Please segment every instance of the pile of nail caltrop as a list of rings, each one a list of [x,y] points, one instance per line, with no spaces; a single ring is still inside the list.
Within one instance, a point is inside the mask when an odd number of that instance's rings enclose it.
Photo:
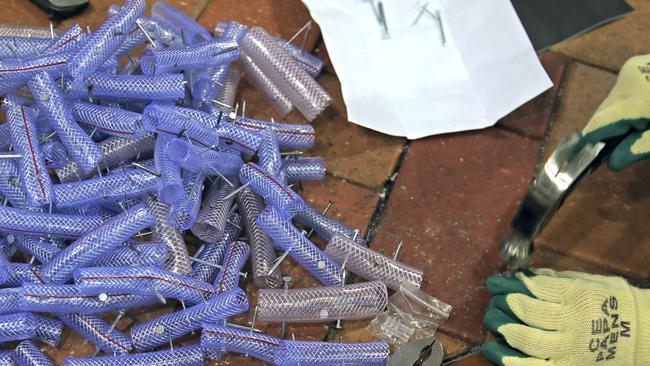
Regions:
[[[206,359],[218,360],[227,352],[241,353],[276,365],[385,365],[389,354],[388,343],[334,343],[280,339],[228,322],[229,318],[249,311],[248,294],[239,287],[244,268],[250,268],[258,297],[257,318],[278,324],[372,318],[387,307],[387,288],[420,287],[423,272],[368,249],[356,230],[351,229],[309,205],[289,186],[294,181],[323,179],[326,169],[322,158],[301,156],[295,150],[312,148],[315,136],[311,125],[261,121],[238,115],[233,105],[241,70],[283,116],[295,106],[308,120],[314,119],[332,100],[314,79],[323,67],[318,58],[258,27],[248,28],[234,22],[216,24],[214,35],[178,10],[162,2],[155,3],[150,15],[144,15],[146,0],[130,0],[111,8],[105,23],[91,33],[76,25],[60,33],[35,27],[0,26],[0,86],[6,123],[0,125],[0,233],[0,340],[7,349],[0,352],[0,364],[53,365],[36,344],[58,345],[64,325],[97,347],[94,356],[65,359],[65,365],[202,365]],[[129,311],[174,299],[178,309],[120,331],[116,325]],[[291,289],[278,264],[289,255],[322,283],[322,287]],[[191,256],[183,239],[189,230],[204,243]],[[175,340],[192,333],[202,335],[193,345],[175,346]],[[329,243],[324,250],[309,241],[314,232]],[[346,270],[367,281],[345,284]],[[141,57],[132,57],[132,49],[145,45]],[[107,312],[117,313],[113,321],[105,321]]]

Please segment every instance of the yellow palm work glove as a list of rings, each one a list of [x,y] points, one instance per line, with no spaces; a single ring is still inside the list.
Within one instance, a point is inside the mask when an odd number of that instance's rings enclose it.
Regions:
[[[555,272],[551,270],[540,270],[530,274],[518,273],[515,278],[495,276],[487,280],[488,288],[494,296],[484,319],[485,326],[493,332],[503,337],[506,344],[490,342],[484,346],[484,354],[491,361],[501,366],[586,366],[590,365],[623,366],[650,365],[650,290],[643,290],[630,286],[623,278],[592,275],[575,272]]]
[[[650,133],[644,131],[649,128],[650,118],[650,55],[635,56],[628,60],[621,69],[616,84],[606,99],[599,107],[582,132],[582,138],[580,147],[587,143],[594,143],[607,140],[611,138],[629,135],[616,146],[611,155],[608,164],[611,170],[620,170],[637,161],[650,156]]]

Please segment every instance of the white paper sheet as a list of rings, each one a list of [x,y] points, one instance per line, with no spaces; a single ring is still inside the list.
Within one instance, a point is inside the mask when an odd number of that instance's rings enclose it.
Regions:
[[[389,39],[382,38],[382,29],[376,18],[371,4],[366,0],[303,0],[315,21],[319,24],[331,59],[342,85],[342,90],[350,121],[384,133],[414,139],[435,134],[482,128],[493,125],[499,119],[550,87],[552,83],[543,69],[509,0],[429,0],[428,10],[441,11],[447,44],[442,44],[440,30],[436,20],[425,13],[414,26],[413,23],[420,11],[417,0],[382,0],[390,35]]]

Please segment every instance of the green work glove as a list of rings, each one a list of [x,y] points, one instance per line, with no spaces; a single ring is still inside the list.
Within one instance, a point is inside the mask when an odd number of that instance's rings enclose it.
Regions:
[[[488,279],[487,286],[493,296],[484,320],[485,327],[503,338],[505,343],[489,342],[484,345],[483,352],[489,360],[500,366],[586,366],[590,365],[623,366],[650,365],[650,290],[641,290],[631,286],[623,278],[592,275],[574,272],[555,272],[551,270],[539,270],[533,273],[517,273],[515,278],[495,276]]]
[[[619,170],[639,160],[650,157],[650,133],[646,131],[649,127],[650,117],[650,55],[635,56],[628,60],[621,69],[616,84],[608,96],[600,106],[582,132],[581,147],[586,143],[594,143],[606,140],[610,138],[628,135],[625,139],[616,146],[610,157],[608,164],[611,170]]]

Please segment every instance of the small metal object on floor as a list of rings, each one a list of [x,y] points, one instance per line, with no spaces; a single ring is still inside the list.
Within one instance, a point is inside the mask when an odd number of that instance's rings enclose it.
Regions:
[[[442,363],[444,354],[442,344],[433,337],[427,337],[406,343],[390,356],[388,366],[440,366]],[[428,349],[430,345],[430,353]]]

